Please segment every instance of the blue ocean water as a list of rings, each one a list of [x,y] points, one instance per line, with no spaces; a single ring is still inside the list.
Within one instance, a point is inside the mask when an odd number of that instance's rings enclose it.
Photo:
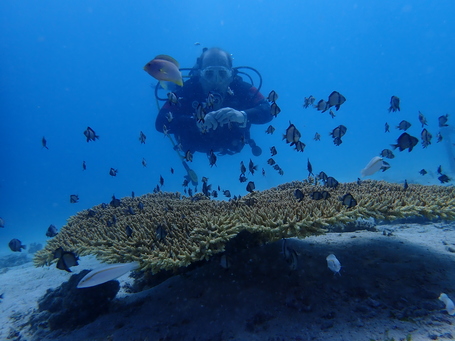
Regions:
[[[238,182],[240,160],[247,164],[250,158],[259,166],[259,173],[249,177],[260,191],[285,182],[307,178],[306,164],[309,157],[315,171],[323,171],[341,181],[355,181],[369,160],[396,141],[401,132],[394,127],[403,119],[413,123],[408,132],[420,139],[419,110],[427,117],[429,130],[433,136],[432,144],[424,150],[419,143],[412,152],[396,152],[389,171],[374,174],[371,178],[403,183],[406,178],[409,183],[438,184],[436,168],[440,165],[448,177],[455,177],[453,103],[455,99],[455,24],[452,18],[455,8],[454,1],[256,1],[77,1],[5,1],[0,2],[1,47],[0,80],[1,130],[0,215],[6,222],[1,232],[0,253],[11,253],[7,245],[10,238],[18,238],[25,244],[46,241],[45,232],[50,223],[61,228],[69,216],[102,202],[109,202],[113,193],[117,197],[150,193],[158,183],[160,175],[165,179],[164,191],[182,191],[183,177],[186,173],[167,139],[154,130],[154,120],[158,111],[153,92],[156,81],[143,71],[143,65],[159,54],[170,54],[185,67],[192,67],[204,47],[218,46],[232,53],[235,66],[246,65],[256,68],[264,78],[261,91],[265,96],[273,89],[279,94],[278,104],[283,111],[271,123],[277,129],[273,135],[264,134],[268,125],[252,127],[252,135],[263,150],[261,157],[254,157],[247,146],[239,155],[218,157],[217,167],[211,168],[205,155],[197,154],[190,165],[199,175],[208,177],[214,188],[228,189],[234,194],[246,195],[245,185]],[[334,89],[348,98],[334,118],[313,109],[302,107],[304,97],[326,98]],[[300,130],[306,149],[300,154],[281,139],[290,121]],[[349,129],[340,146],[334,145],[328,133],[341,123]],[[266,163],[271,145],[279,150],[275,159],[285,172],[282,177]],[[443,130],[443,142],[437,143],[438,116],[449,114],[449,126]],[[392,94],[401,98],[401,112],[391,113],[387,111]],[[83,134],[88,125],[101,137],[95,142],[87,143]],[[138,141],[140,130],[148,136],[145,146]],[[76,205],[69,202],[70,194],[78,194],[80,199]],[[116,178],[108,175],[111,167],[119,170]],[[48,151],[40,145],[43,136],[47,139]],[[389,122],[391,133],[384,133],[384,123]],[[316,132],[321,133],[321,141],[312,140]],[[423,167],[429,172],[424,177],[418,173]],[[148,161],[146,169],[141,165],[142,157]],[[84,160],[88,170],[81,169]]]

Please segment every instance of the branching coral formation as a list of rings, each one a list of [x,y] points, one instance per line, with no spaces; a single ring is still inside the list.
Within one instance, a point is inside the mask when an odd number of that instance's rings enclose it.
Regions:
[[[336,189],[313,185],[308,182],[293,181],[261,192],[253,192],[240,199],[227,202],[211,200],[200,194],[191,198],[183,197],[178,193],[167,193],[149,194],[139,197],[122,199],[109,205],[103,204],[81,212],[71,217],[57,236],[48,242],[45,248],[36,253],[34,261],[36,266],[44,266],[54,261],[53,253],[59,247],[82,256],[92,254],[107,263],[123,263],[137,261],[143,270],[149,270],[155,273],[163,269],[169,270],[183,267],[223,251],[227,242],[244,230],[254,233],[263,242],[271,242],[286,237],[303,237],[323,233],[325,226],[353,221],[360,217],[390,220],[413,216],[424,216],[431,219],[437,218],[451,220],[455,219],[455,187],[411,185],[406,189],[401,185],[378,181],[365,181],[360,184],[354,183],[339,184]],[[357,202],[356,206],[347,208],[339,198],[350,192]],[[311,192],[327,190],[331,194],[329,199],[314,200],[310,197]],[[293,193],[298,188],[304,193],[303,199],[297,200]]]

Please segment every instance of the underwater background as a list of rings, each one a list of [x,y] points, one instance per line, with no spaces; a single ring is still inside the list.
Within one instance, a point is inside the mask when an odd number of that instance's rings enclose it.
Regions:
[[[402,131],[395,128],[402,119],[412,123],[408,133],[420,139],[421,126],[417,116],[420,110],[428,120],[428,129],[433,136],[431,145],[424,149],[420,143],[410,152],[396,150],[388,171],[375,173],[371,178],[403,183],[439,184],[436,170],[439,165],[450,178],[455,177],[455,141],[453,107],[455,99],[455,23],[452,17],[455,12],[455,2],[451,1],[231,1],[39,1],[5,1],[0,2],[0,97],[1,127],[0,214],[6,225],[1,231],[0,255],[9,253],[8,240],[18,238],[25,244],[46,241],[45,233],[51,223],[60,229],[69,217],[79,211],[110,200],[113,194],[118,198],[152,192],[162,175],[165,181],[162,191],[183,192],[182,181],[186,173],[169,140],[155,130],[154,124],[158,109],[154,94],[155,80],[142,70],[145,64],[159,54],[171,55],[180,62],[181,67],[192,67],[204,47],[220,47],[232,53],[235,66],[252,66],[261,73],[263,80],[261,91],[265,97],[272,89],[278,93],[281,112],[271,123],[276,129],[273,135],[265,134],[268,124],[252,127],[252,136],[264,152],[255,158],[247,145],[240,154],[219,157],[216,166],[211,167],[205,154],[196,153],[190,166],[200,177],[207,176],[213,188],[229,189],[233,195],[246,195],[246,183],[239,183],[240,160],[247,165],[250,157],[260,170],[253,175],[247,173],[248,181],[254,181],[257,190],[263,190],[288,181],[305,179],[308,175],[307,162],[309,157],[315,173],[322,171],[342,182],[356,181],[368,161],[395,142]],[[347,100],[333,118],[313,108],[303,109],[304,97],[327,98],[332,91],[339,91]],[[290,121],[299,129],[306,147],[302,154],[281,139]],[[341,123],[348,128],[340,146],[335,146],[329,133]],[[267,163],[272,145],[279,151],[274,158],[284,171],[283,177]],[[388,112],[391,95],[401,98],[401,112]],[[83,133],[89,125],[101,138],[88,144]],[[438,117],[448,114],[448,126],[442,129],[438,126]],[[77,194],[81,200],[73,205],[69,200],[70,194]],[[140,130],[148,137],[145,144],[139,143]],[[116,178],[109,175],[110,167],[119,170]],[[435,142],[438,131],[444,136],[441,143]],[[49,149],[42,148],[41,141],[44,135]],[[322,135],[320,141],[312,140],[316,132]],[[383,132],[386,121],[390,126],[390,133]],[[418,173],[421,169],[429,171],[424,177]],[[143,157],[147,160],[147,168],[141,165]],[[256,87],[260,81],[252,74]],[[84,160],[88,169],[81,169]]]

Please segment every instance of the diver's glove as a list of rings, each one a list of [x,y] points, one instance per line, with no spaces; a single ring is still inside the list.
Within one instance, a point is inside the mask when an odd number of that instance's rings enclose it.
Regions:
[[[247,117],[245,112],[241,111],[228,107],[209,113],[214,115],[219,125],[222,126],[229,123],[239,123],[241,128],[242,128],[246,127],[247,121]]]
[[[202,129],[206,131],[210,130],[211,129],[216,130],[218,126],[218,124],[215,113],[217,112],[215,111],[216,112],[211,112],[206,114],[204,118],[204,122],[202,125]]]

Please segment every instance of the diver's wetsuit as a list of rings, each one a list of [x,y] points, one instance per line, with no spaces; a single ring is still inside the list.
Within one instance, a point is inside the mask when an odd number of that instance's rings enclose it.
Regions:
[[[231,95],[226,93],[223,103],[216,103],[213,110],[225,107],[230,107],[237,110],[244,111],[247,115],[247,124],[245,128],[240,128],[238,123],[227,124],[214,130],[203,133],[199,130],[195,116],[197,103],[206,101],[207,97],[203,92],[198,77],[194,76],[175,92],[179,100],[179,104],[172,105],[167,101],[159,112],[156,121],[156,130],[162,133],[164,124],[169,131],[182,146],[183,153],[188,150],[208,153],[212,150],[224,154],[231,154],[240,152],[246,142],[254,146],[254,141],[250,140],[250,124],[263,124],[273,120],[270,111],[270,106],[262,94],[253,86],[243,81],[241,77],[236,76],[229,86],[232,91]],[[166,116],[167,112],[172,112],[173,118],[170,123]]]

